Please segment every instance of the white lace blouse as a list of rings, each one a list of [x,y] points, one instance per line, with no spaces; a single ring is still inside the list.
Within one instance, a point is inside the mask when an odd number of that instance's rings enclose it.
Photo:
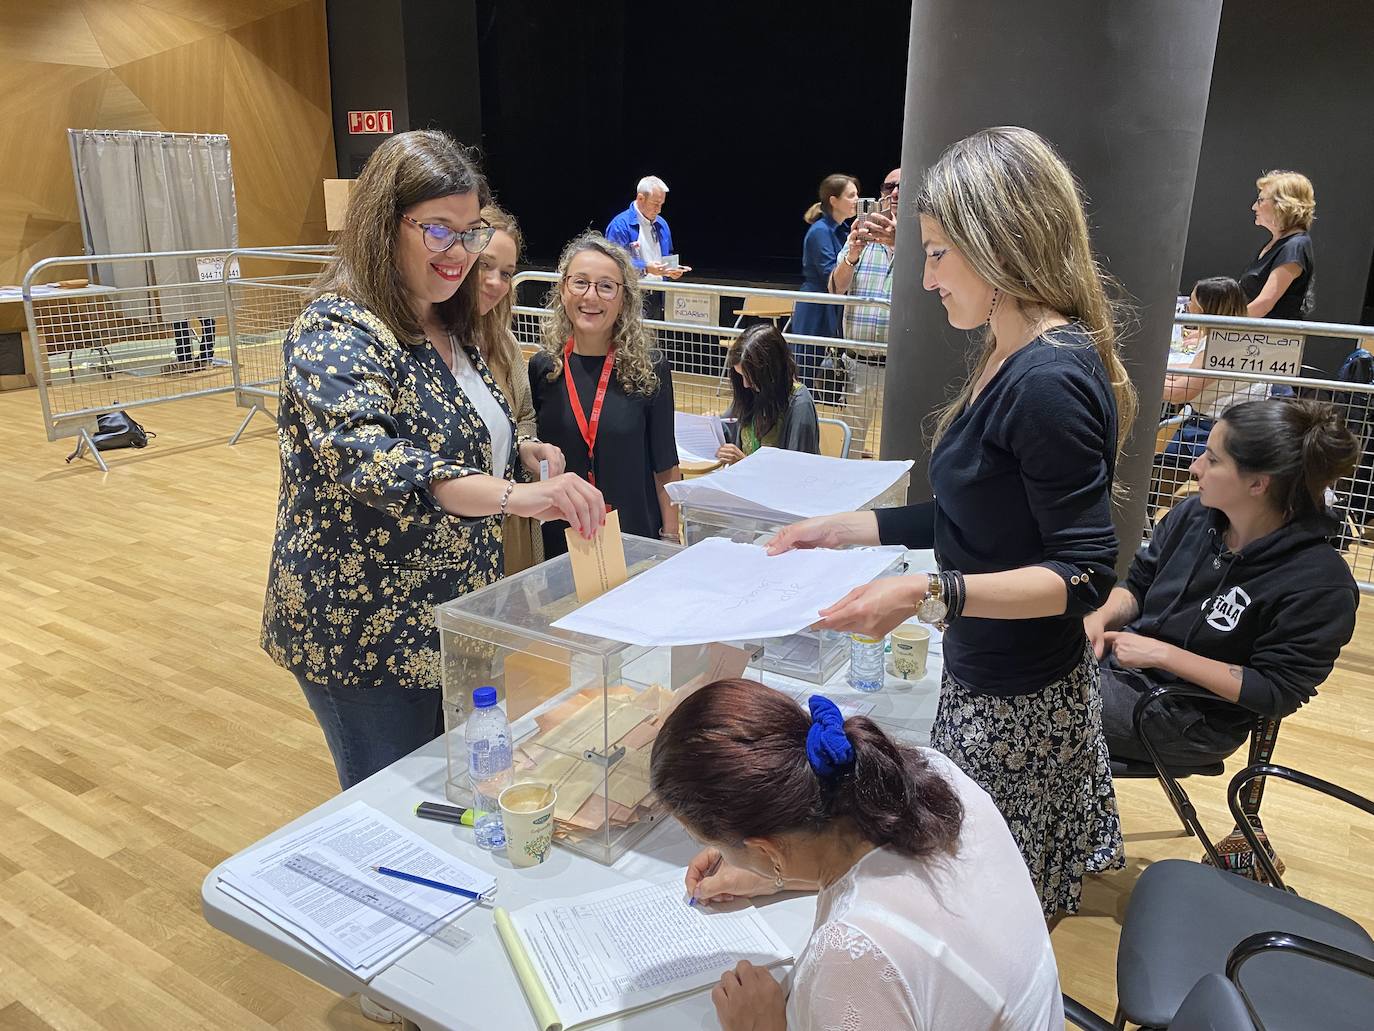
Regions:
[[[911,860],[884,848],[872,851],[818,897],[815,929],[796,965],[787,1006],[788,1031],[899,1031],[906,1028],[945,1031],[1062,1031],[1064,1020],[1057,969],[1041,907],[1023,860],[999,811],[986,793],[942,754],[924,749],[930,762],[954,787],[966,810],[957,856],[935,860]]]

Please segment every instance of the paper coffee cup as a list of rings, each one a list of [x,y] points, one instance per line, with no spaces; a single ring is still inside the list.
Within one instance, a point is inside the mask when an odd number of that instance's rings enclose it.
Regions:
[[[930,636],[930,631],[928,627],[913,624],[902,624],[893,630],[891,637],[891,654],[889,664],[889,673],[901,679],[911,681],[920,680],[926,676]]]
[[[503,790],[498,798],[506,840],[506,856],[513,866],[530,867],[542,863],[551,849],[557,791],[551,784],[527,782],[513,785]]]

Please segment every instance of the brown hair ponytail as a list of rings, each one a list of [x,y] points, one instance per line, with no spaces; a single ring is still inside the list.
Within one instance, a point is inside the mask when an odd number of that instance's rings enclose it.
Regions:
[[[920,751],[898,745],[867,717],[849,717],[843,729],[855,752],[852,766],[830,777],[820,778],[807,759],[806,742],[812,719],[791,698],[754,681],[738,679],[714,682],[684,699],[665,721],[655,741],[651,761],[651,788],[671,811],[694,832],[711,841],[735,845],[747,838],[802,832],[819,833],[848,818],[865,840],[911,857],[954,851],[963,817],[962,804],[951,786],[932,768]]]
[[[813,224],[825,214],[833,214],[833,200],[843,195],[851,182],[859,189],[859,181],[856,177],[845,174],[838,173],[827,176],[818,186],[818,201],[809,207],[803,217],[806,223]]]
[[[1360,443],[1338,410],[1331,405],[1313,401],[1276,399],[1245,402],[1230,407],[1220,418],[1228,426],[1223,448],[1243,472],[1270,476],[1267,496],[1288,520],[1301,520],[1325,511],[1325,489],[1354,471],[1360,459]]]

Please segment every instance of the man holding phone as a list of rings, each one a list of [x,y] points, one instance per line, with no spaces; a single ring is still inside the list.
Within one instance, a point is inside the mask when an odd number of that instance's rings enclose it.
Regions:
[[[900,188],[901,168],[895,168],[884,177],[877,210],[856,216],[844,249],[830,277],[829,288],[832,293],[879,298],[890,302],[892,294],[892,269]],[[857,410],[849,415],[855,448],[862,452],[870,452],[865,438],[881,410],[883,382],[885,375],[885,353],[862,351],[855,354],[857,364],[853,386]],[[889,305],[849,305],[843,311],[843,334],[846,339],[886,345],[890,312]]]

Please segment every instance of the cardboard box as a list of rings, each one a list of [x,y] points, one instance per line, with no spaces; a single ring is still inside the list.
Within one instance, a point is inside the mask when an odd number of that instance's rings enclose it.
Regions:
[[[351,188],[355,180],[349,179],[325,179],[323,183],[327,229],[332,232],[343,230]]]

